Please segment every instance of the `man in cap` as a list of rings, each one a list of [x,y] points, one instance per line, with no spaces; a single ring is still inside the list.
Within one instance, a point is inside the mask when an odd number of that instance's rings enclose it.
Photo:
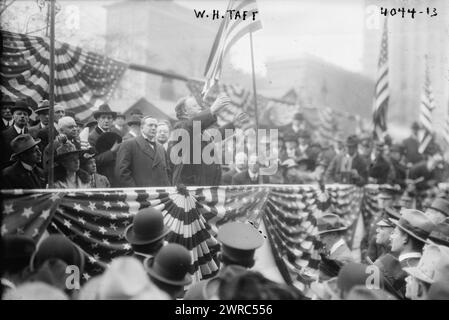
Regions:
[[[14,105],[14,103],[9,96],[2,95],[2,97],[0,103],[0,115],[1,119],[0,124],[0,132],[1,132],[6,129],[13,125],[14,122],[12,114],[11,109]]]
[[[120,113],[117,113],[116,119],[114,121],[114,128],[118,134],[122,137],[123,137],[127,134],[128,130],[128,128],[126,124],[126,116]]]
[[[367,166],[363,158],[359,155],[357,150],[358,140],[355,135],[350,135],[346,141],[346,151],[335,156],[328,168],[326,173],[325,180],[330,183],[344,183],[355,184],[360,186],[365,184],[367,180],[368,170]]]
[[[192,269],[192,262],[191,253],[184,247],[178,244],[171,243],[166,245],[158,252],[154,258],[147,258],[144,262],[144,266],[152,282],[160,289],[168,294],[173,299],[182,298],[184,291],[184,287],[192,283],[192,279],[190,273]]]
[[[45,100],[41,101],[38,107],[35,111],[35,112],[38,116],[39,120],[39,123],[29,128],[29,134],[34,138],[36,139],[38,134],[40,130],[46,128],[49,122],[49,102],[48,100]]]
[[[141,134],[140,130],[141,120],[142,118],[136,115],[132,115],[134,116],[131,116],[127,123],[129,130],[123,138],[123,142],[124,141],[135,138]]]
[[[1,134],[2,138],[1,143],[1,160],[2,158],[1,164],[3,168],[9,164],[10,164],[10,158],[13,152],[10,144],[13,139],[19,135],[23,134],[28,133],[28,128],[29,118],[32,113],[32,110],[27,101],[19,100],[15,102],[15,105],[11,109],[13,116],[14,124],[8,128],[4,130]]]
[[[317,226],[318,232],[317,236],[320,241],[324,246],[327,258],[339,261],[344,264],[355,261],[352,254],[343,237],[345,233],[348,228],[339,216],[331,213],[327,213],[320,217],[317,221]]]
[[[162,146],[156,140],[157,119],[149,116],[141,119],[141,135],[133,139],[127,140],[122,143],[118,152],[115,168],[115,173],[121,187],[139,187],[162,186],[170,186],[170,169],[168,163],[167,154]]]
[[[231,185],[232,183],[232,179],[236,174],[244,171],[247,170],[248,161],[246,153],[242,152],[240,152],[235,155],[235,162],[233,168],[224,174],[222,176],[222,185]]]
[[[435,245],[427,245],[424,250],[422,256],[416,267],[408,267],[403,269],[408,275],[406,279],[407,284],[406,287],[406,297],[413,300],[426,300],[428,297],[428,293],[430,288],[433,283],[443,281],[449,279],[449,248],[447,247]]]
[[[415,267],[418,263],[422,255],[422,250],[431,231],[435,228],[435,224],[427,217],[425,216],[423,212],[413,209],[401,209],[401,218],[397,221],[390,219],[396,226],[390,238],[391,240],[391,250],[393,254],[397,255],[402,267]]]
[[[1,242],[2,250],[2,275],[1,282],[3,289],[10,289],[14,288],[28,278],[29,272],[28,268],[31,257],[36,247],[33,239],[25,236],[17,235],[3,235]]]
[[[11,159],[15,161],[13,164],[2,170],[2,189],[41,189],[45,188],[45,178],[43,170],[37,166],[41,163],[42,155],[38,146],[40,140],[34,140],[30,134],[22,134],[11,140],[11,147],[14,153],[12,154]]]
[[[150,207],[141,210],[134,216],[133,223],[126,228],[125,233],[125,238],[132,247],[134,257],[142,262],[147,258],[155,256],[158,251],[162,248],[165,242],[164,239],[171,230],[165,226],[163,214],[158,210]]]
[[[411,135],[402,142],[406,163],[409,163],[414,164],[422,160],[423,160],[423,156],[419,153],[419,144],[420,144],[418,135],[419,133],[420,127],[418,123],[417,122],[413,122],[411,128]]]
[[[218,299],[218,291],[222,282],[227,281],[236,275],[244,273],[247,269],[251,269],[255,263],[255,251],[262,246],[264,238],[256,229],[256,228],[248,223],[234,222],[229,222],[219,228],[217,238],[221,245],[221,251],[219,254],[219,259],[222,263],[218,275],[211,279],[201,281],[191,286],[185,296],[184,300],[203,300]]]
[[[425,215],[436,224],[437,224],[441,223],[448,218],[449,218],[449,201],[443,198],[436,198],[431,204],[424,212]]]

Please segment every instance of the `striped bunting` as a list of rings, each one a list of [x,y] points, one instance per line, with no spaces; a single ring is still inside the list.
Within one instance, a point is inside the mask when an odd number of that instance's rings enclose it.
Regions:
[[[428,63],[426,63],[426,69],[425,80],[421,97],[419,121],[421,125],[422,129],[420,140],[419,148],[418,150],[421,154],[425,152],[429,144],[433,138],[432,117],[432,113],[435,108],[433,93],[431,86],[429,72],[428,67]]]
[[[64,104],[67,110],[74,112],[76,116],[83,120],[89,117],[94,109],[109,99],[127,68],[125,64],[80,48],[56,41],[55,46],[55,102]],[[0,87],[3,94],[16,98],[33,100],[35,104],[44,99],[48,99],[49,85],[49,39],[45,38],[20,34],[1,30],[3,41],[3,49],[1,55],[1,75],[2,79]]]

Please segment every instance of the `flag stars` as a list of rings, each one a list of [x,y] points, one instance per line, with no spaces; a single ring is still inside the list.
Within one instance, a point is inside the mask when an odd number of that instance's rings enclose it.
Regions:
[[[87,230],[83,232],[83,236],[89,238],[91,237],[90,231],[87,231]]]
[[[102,239],[102,243],[106,245],[110,245],[109,241],[106,239]]]
[[[34,213],[31,207],[29,208],[25,208],[23,214],[22,212],[22,216],[25,216],[28,220],[33,213],[34,215]]]
[[[123,245],[123,249],[128,250],[132,249],[131,248],[131,245],[128,243],[124,244]]]
[[[82,208],[80,204],[74,204],[74,210],[78,211],[78,212],[82,211]]]
[[[85,225],[86,223],[86,221],[81,217],[79,217],[78,220],[81,224]]]
[[[97,260],[93,257],[92,256],[88,258],[90,263],[94,264],[94,262],[95,264]]]
[[[4,210],[2,211],[6,214],[10,214],[14,212],[13,208],[13,204],[9,205],[4,205]]]
[[[99,232],[103,234],[104,234],[108,231],[102,226],[100,227],[99,228]]]
[[[96,209],[95,203],[91,202],[89,202],[89,206],[88,206],[90,210],[95,211]]]
[[[110,228],[114,230],[115,232],[117,230],[117,226],[114,224],[110,224]]]
[[[83,273],[83,280],[84,278],[87,282],[91,277],[88,273]]]
[[[50,199],[53,201],[59,200],[60,198],[58,193],[55,193],[51,195]]]
[[[117,218],[117,214],[115,214],[111,213],[110,217],[112,220],[116,220]]]
[[[123,201],[119,201],[118,203],[117,201],[117,205],[121,207],[125,207],[126,205]]]
[[[64,226],[65,226],[70,229],[72,225],[69,220],[64,219]]]
[[[8,230],[5,225],[2,225],[1,230],[1,234],[2,236],[8,233]]]
[[[50,209],[46,209],[48,210],[43,210],[41,216],[40,214],[40,218],[45,219],[45,220],[49,218],[50,214]]]

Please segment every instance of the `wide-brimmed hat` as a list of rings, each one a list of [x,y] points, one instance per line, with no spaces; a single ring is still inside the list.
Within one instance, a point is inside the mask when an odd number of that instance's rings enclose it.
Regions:
[[[136,115],[132,115],[127,122],[127,123],[129,126],[134,125],[139,125],[141,124],[141,120],[142,118],[140,116]]]
[[[43,100],[38,104],[38,107],[35,111],[36,114],[47,113],[48,113],[50,108],[50,104],[48,100]]]
[[[443,198],[438,198],[434,200],[429,207],[430,208],[438,211],[442,213],[446,216],[449,217],[449,201]]]
[[[95,147],[96,147],[96,151],[100,154],[109,150],[110,150],[115,143],[120,143],[122,142],[122,138],[118,133],[114,132],[103,132],[98,138]]]
[[[191,269],[192,258],[189,251],[184,247],[178,244],[170,243],[160,249],[156,256],[148,258],[144,261],[144,266],[150,277],[169,285],[176,286],[184,286],[189,284],[192,282],[192,278],[189,273]]]
[[[133,224],[129,225],[125,231],[125,237],[127,241],[131,244],[138,245],[150,244],[155,242],[165,237],[171,230],[164,224],[164,219],[163,214],[158,210],[150,207],[141,210],[135,215],[133,220]]]
[[[256,249],[262,246],[264,239],[260,232],[255,227],[248,223],[236,222],[230,222],[221,226],[218,231],[217,239],[222,243],[221,254],[228,259],[238,264],[251,264],[254,260],[254,256]]]
[[[103,104],[99,106],[98,110],[94,111],[93,116],[96,119],[102,115],[110,115],[115,119],[117,115],[117,113],[111,110],[110,106],[107,104]]]
[[[16,137],[12,140],[10,144],[13,151],[13,153],[11,156],[11,160],[13,160],[19,155],[34,147],[42,141],[39,139],[34,140],[34,139],[31,135],[27,134],[21,134]]]
[[[397,221],[390,219],[395,225],[408,234],[414,238],[422,242],[427,243],[427,239],[431,232],[435,228],[435,224],[422,212],[418,210],[414,209],[407,209],[403,208],[401,211],[401,218]]]
[[[348,229],[348,227],[338,215],[330,213],[327,213],[320,217],[317,221],[318,235],[319,235],[331,232],[343,231]]]
[[[84,151],[76,148],[74,144],[67,140],[58,146],[57,145],[55,152],[55,159],[56,161],[60,160],[65,157],[72,154],[80,154]]]
[[[33,111],[28,102],[24,100],[17,100],[14,105],[13,107],[12,105],[11,112],[13,113],[16,111],[21,110],[27,112],[28,116],[31,116],[33,112]]]
[[[7,107],[11,108],[15,103],[11,98],[10,96],[1,94],[0,104],[0,108]]]
[[[36,270],[42,266],[44,262],[50,259],[60,259],[68,265],[73,265],[78,267],[81,273],[84,269],[84,255],[80,248],[63,235],[51,235],[43,240],[33,255],[30,260],[30,268],[32,271]]]
[[[436,269],[440,259],[441,259],[443,252],[441,251],[440,246],[434,245],[428,245],[423,252],[423,254],[418,263],[415,267],[407,267],[403,268],[403,270],[417,279],[427,283],[433,283],[436,272]]]
[[[437,224],[430,234],[428,238],[430,242],[435,243],[441,245],[448,246],[449,248],[449,218],[446,219],[446,220],[442,222]]]

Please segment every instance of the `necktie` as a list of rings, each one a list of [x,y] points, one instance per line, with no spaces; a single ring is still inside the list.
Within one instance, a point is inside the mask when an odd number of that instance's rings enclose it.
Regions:
[[[152,148],[155,149],[156,146],[154,141],[147,140]]]

